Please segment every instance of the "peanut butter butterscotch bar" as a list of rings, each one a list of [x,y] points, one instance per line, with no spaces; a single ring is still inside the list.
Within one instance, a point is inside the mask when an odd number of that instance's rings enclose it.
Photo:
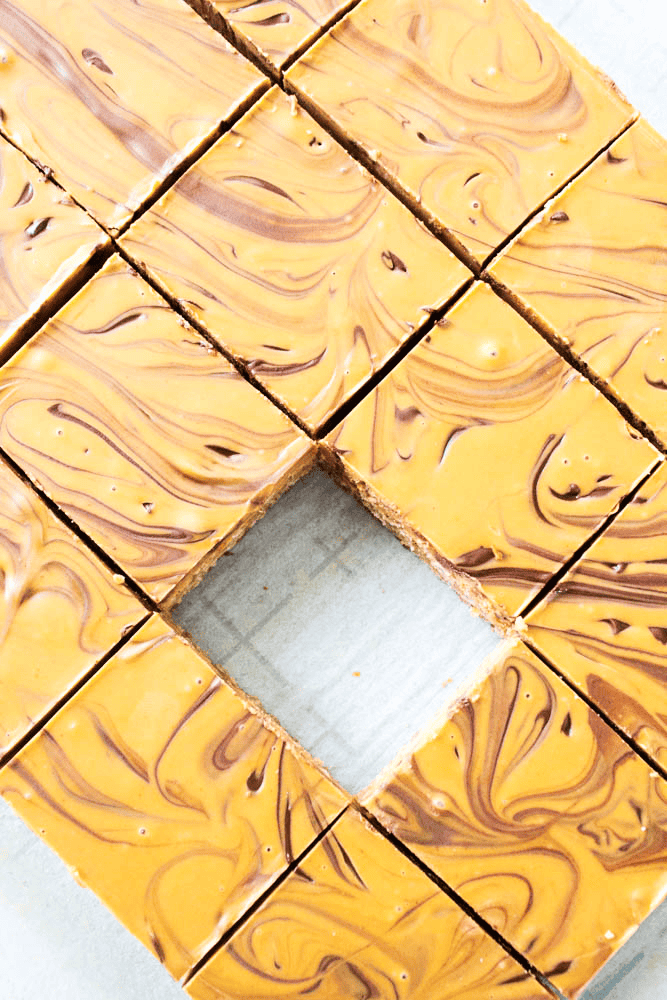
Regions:
[[[0,446],[154,601],[174,603],[292,482],[313,464],[313,443],[278,409],[240,376],[224,357],[184,321],[124,261],[115,258],[0,370]]]
[[[462,897],[570,999],[578,996],[591,978],[667,895],[667,784],[618,735],[520,642],[503,644],[485,679],[417,739],[368,791],[363,799],[381,822]]]
[[[153,953],[176,978],[185,975],[219,937],[343,809],[348,799],[320,768],[259,707],[211,668],[185,640],[155,615],[0,773],[0,793]]]

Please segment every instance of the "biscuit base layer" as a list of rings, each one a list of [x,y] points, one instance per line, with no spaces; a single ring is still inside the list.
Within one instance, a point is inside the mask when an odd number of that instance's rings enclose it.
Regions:
[[[326,444],[321,444],[317,463],[332,479],[339,486],[356,499],[393,533],[404,546],[416,554],[444,581],[452,587],[457,595],[469,606],[473,613],[487,621],[503,636],[516,636],[517,627],[521,628],[521,623],[509,616],[503,608],[485,594],[479,583],[444,557],[427,538],[405,521],[397,507],[391,504],[368,483],[356,476]]]
[[[180,582],[161,606],[165,611],[173,608],[193,589],[197,586],[219,559],[235,546],[255,523],[260,520],[279,499],[285,493],[313,468],[315,461],[315,448],[305,453],[299,461],[293,466],[276,482],[272,484],[254,498],[253,507],[234,527],[232,531],[214,548],[206,554],[203,558]]]

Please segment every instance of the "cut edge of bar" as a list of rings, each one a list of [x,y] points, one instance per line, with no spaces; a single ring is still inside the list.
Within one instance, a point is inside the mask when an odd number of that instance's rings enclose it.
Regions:
[[[648,752],[644,749],[592,700],[580,687],[567,677],[550,658],[545,655],[532,641],[529,636],[522,636],[521,640],[526,647],[579,698],[586,704],[590,711],[594,713],[628,748],[648,766],[651,771],[667,782],[667,769],[654,760]]]
[[[26,746],[39,736],[60,711],[64,709],[79,693],[136,634],[152,617],[153,612],[146,609],[146,613],[133,625],[128,628],[106,653],[101,656],[40,718],[21,739],[16,742],[7,752],[0,756],[0,769],[4,769],[24,750]]]
[[[341,810],[320,832],[314,839],[271,883],[222,935],[218,941],[204,954],[180,980],[181,986],[186,987],[210,961],[214,958],[254,915],[257,911],[273,894],[300,866],[306,858],[321,842],[330,832],[352,806],[346,805]]]
[[[149,613],[159,611],[158,605],[139,586],[101,546],[97,543],[53,500],[41,485],[30,477],[4,448],[0,445],[0,457],[5,463],[17,476],[24,485],[36,494],[52,515],[61,523],[89,550],[93,553],[101,564],[115,576],[122,577],[125,586]]]
[[[236,105],[230,115],[222,120],[192,149],[179,160],[132,212],[128,220],[118,227],[102,227],[114,241],[120,239],[138,219],[142,216],[179,181],[188,170],[192,167],[226,134],[231,131],[244,115],[265,96],[271,86],[271,80],[260,80],[246,97]]]
[[[632,114],[629,120],[599,149],[579,167],[563,182],[507,236],[492,251],[483,261],[480,266],[480,272],[486,272],[513,242],[517,240],[525,230],[529,229],[532,224],[539,215],[546,210],[550,203],[558,199],[565,191],[585,174],[622,136],[636,125],[640,118],[640,113],[632,108]],[[613,82],[607,76],[608,84],[615,86]]]
[[[634,500],[637,495],[650,479],[661,469],[664,463],[664,459],[658,458],[653,466],[632,487],[598,526],[550,578],[541,589],[522,609],[516,619],[523,619],[529,615],[545,600],[577,563],[581,561],[589,550]]]
[[[73,272],[65,276],[62,281],[25,319],[12,333],[7,342],[0,347],[0,369],[8,362],[45,326],[56,316],[59,311],[85,287],[113,255],[114,251],[113,243],[105,232],[100,229],[101,244],[94,247],[81,263],[76,266]]]
[[[552,325],[535,310],[517,293],[492,273],[484,271],[479,279],[488,284],[498,296],[510,306],[523,319],[562,357],[565,362],[585,379],[610,402],[627,423],[663,455],[667,455],[667,443],[663,443],[655,432],[622,398],[603,377],[593,370],[586,361],[567,344]]]
[[[307,436],[314,440],[314,432],[280,400],[267,390],[242,360],[212,334],[199,318],[189,311],[149,269],[129,251],[123,243],[114,240],[115,251],[167,304],[172,310],[204,339],[216,352],[224,357],[244,380],[250,384],[278,409]]]
[[[320,441],[330,433],[391,373],[434,329],[446,315],[475,284],[475,277],[471,274],[449,297],[445,303],[431,310],[429,314],[415,330],[399,344],[389,357],[357,387],[341,405],[321,423],[315,433],[315,440]]]
[[[490,924],[462,897],[415,854],[398,838],[388,830],[383,825],[369,809],[355,799],[352,804],[352,808],[356,809],[376,831],[392,844],[398,851],[418,869],[472,920],[479,926],[482,931],[524,970],[527,976],[536,980],[547,992],[560,1000],[564,996],[547,977],[542,973],[517,949],[509,942]]]
[[[297,102],[317,123],[325,131],[357,162],[417,218],[433,236],[446,246],[471,272],[473,276],[478,277],[482,269],[481,264],[450,229],[433,213],[426,208],[381,162],[379,158],[372,157],[362,145],[346,134],[333,118],[287,77],[283,77],[282,88],[286,93],[295,98]]]
[[[314,769],[340,793],[345,802],[344,809],[352,802],[352,795],[331,773],[325,762],[315,756],[294,737],[290,734],[277,717],[265,708],[261,699],[246,692],[238,681],[223,667],[215,662],[207,652],[202,649],[187,630],[174,621],[169,612],[164,612],[160,615],[169,628],[187,642],[189,646],[256,716],[262,725],[281,741],[298,759]]]

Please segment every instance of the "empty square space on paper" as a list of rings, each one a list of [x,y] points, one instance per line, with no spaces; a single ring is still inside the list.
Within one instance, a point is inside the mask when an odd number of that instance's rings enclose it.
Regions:
[[[194,640],[248,692],[254,696],[353,793],[369,782],[473,673],[498,640],[490,626],[474,617],[453,591],[370,515],[319,471],[303,479],[205,578],[174,612],[175,621],[190,632]]]

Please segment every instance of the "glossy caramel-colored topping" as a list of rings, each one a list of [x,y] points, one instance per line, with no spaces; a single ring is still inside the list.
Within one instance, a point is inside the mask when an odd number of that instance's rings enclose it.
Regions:
[[[469,917],[423,873],[353,811],[346,812],[324,839],[186,987],[194,1000],[297,1000],[306,996],[315,1000],[348,1000],[364,998],[382,1000],[547,1000],[548,994]]]
[[[633,126],[548,208],[507,250],[492,268],[492,273],[523,298],[525,305],[566,342],[667,445],[667,142],[642,121]]]
[[[0,678],[0,758],[14,747],[49,710],[112,649],[127,631],[148,615],[142,605],[48,509],[36,495],[4,463],[0,463]]]
[[[632,119],[632,111],[610,84],[520,0],[364,0],[288,72],[289,82],[320,106],[340,129],[374,158],[481,260],[518,227]]]
[[[477,584],[471,598],[485,596],[500,617],[515,616],[586,539],[657,460],[657,452],[628,427],[610,403],[570,368],[528,324],[485,285],[478,284],[459,302],[443,321],[365,398],[326,440],[342,463],[342,472],[401,535],[424,540],[431,547],[432,561]]]
[[[491,673],[381,779],[368,797],[368,806],[390,830],[464,898],[568,997],[574,997],[667,894],[667,785],[599,717],[521,643],[503,645]]]
[[[471,273],[391,195],[369,175],[303,111],[277,89],[270,93],[131,229],[123,245],[228,350],[245,363],[262,384],[314,431],[427,319],[430,310],[445,303]]]
[[[333,18],[349,4],[350,0],[186,0],[190,5],[215,26],[218,17],[232,27],[240,44],[248,43],[265,62],[279,68],[288,58],[308,44]]]
[[[0,774],[0,793],[147,947],[151,948],[176,978],[186,973],[219,937],[343,808],[347,798],[259,709],[228,684],[182,639],[155,616]]]
[[[20,342],[22,336],[44,307],[55,305],[75,276],[80,272],[95,251],[108,244],[109,240],[91,219],[54,184],[46,180],[26,158],[0,136],[0,361],[5,359]]]
[[[200,571],[243,533],[276,495],[311,463],[312,444],[284,415],[247,382],[123,262],[115,258],[45,328],[0,369],[0,444],[32,478],[155,600],[176,599],[191,570]]]
[[[527,618],[529,640],[631,737],[644,747],[663,767],[667,767],[667,465],[651,477],[632,502],[596,542],[544,602]]]
[[[54,171],[56,178],[101,222],[111,228],[119,228],[167,175],[241,106],[264,87],[262,75],[180,0],[57,0],[0,0],[0,91],[2,95],[3,129],[28,154]]]

